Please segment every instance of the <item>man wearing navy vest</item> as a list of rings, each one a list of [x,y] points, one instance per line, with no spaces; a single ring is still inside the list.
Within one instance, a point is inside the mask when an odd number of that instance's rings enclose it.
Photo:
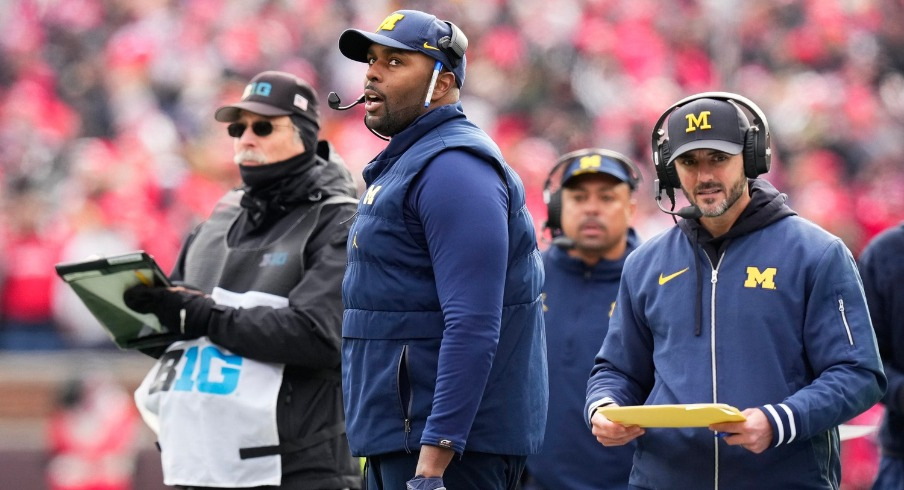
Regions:
[[[504,160],[497,145],[465,116],[458,96],[465,77],[467,38],[455,25],[419,11],[403,10],[390,14],[374,32],[350,29],[342,33],[338,47],[347,58],[369,64],[364,82],[365,125],[375,133],[391,139],[388,145],[362,172],[367,186],[348,236],[348,263],[343,283],[343,390],[349,441],[354,455],[367,457],[367,484],[369,489],[516,489],[527,456],[540,450],[545,428],[548,392],[545,341],[540,292],[544,275],[532,219],[526,207],[522,181]]]

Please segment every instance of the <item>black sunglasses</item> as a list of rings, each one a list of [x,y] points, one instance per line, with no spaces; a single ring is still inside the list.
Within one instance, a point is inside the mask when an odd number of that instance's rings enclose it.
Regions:
[[[260,137],[264,137],[269,135],[272,133],[275,126],[269,121],[266,120],[256,121],[250,125],[254,134]],[[227,125],[227,131],[230,136],[234,138],[240,138],[247,128],[247,124],[243,123],[235,122]]]

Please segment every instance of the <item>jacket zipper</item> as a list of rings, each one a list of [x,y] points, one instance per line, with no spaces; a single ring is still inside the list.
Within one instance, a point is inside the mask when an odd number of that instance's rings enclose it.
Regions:
[[[403,345],[399,359],[397,370],[398,398],[403,421],[404,439],[404,444],[406,453],[411,453],[409,446],[409,437],[411,430],[411,424],[410,415],[413,396],[413,389],[409,377],[407,353],[408,345]],[[407,386],[407,403],[403,391]]]
[[[713,403],[718,403],[717,388],[716,343],[716,287],[718,280],[718,271],[724,256],[724,252],[719,258],[718,263],[714,266],[707,256],[709,262],[712,269],[711,278],[712,289],[711,290],[710,326],[711,332],[711,361],[712,383],[712,395]],[[719,486],[719,438],[713,437],[714,449],[714,489],[718,490]],[[699,302],[703,298],[698,298]]]
[[[839,306],[839,310],[847,335],[850,345],[853,346],[854,344],[850,327],[846,317],[844,303],[843,298],[839,296],[838,301]]]

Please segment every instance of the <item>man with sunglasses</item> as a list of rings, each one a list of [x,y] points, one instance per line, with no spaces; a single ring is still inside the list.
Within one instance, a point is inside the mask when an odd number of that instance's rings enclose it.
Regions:
[[[318,100],[310,85],[289,73],[266,71],[252,78],[240,102],[217,109],[215,119],[227,123],[244,186],[223,196],[208,220],[198,226],[186,240],[170,279],[181,287],[169,288],[140,286],[127,290],[124,300],[131,309],[156,315],[165,326],[184,335],[184,339],[148,353],[160,359],[135,393],[144,418],[157,432],[163,462],[164,484],[188,488],[358,489],[361,485],[360,471],[346,440],[340,388],[341,282],[346,260],[345,245],[356,202],[354,182],[341,160],[326,141],[318,141],[319,125]]]
[[[350,231],[347,272],[343,283],[343,385],[349,440],[354,454],[368,457],[367,489],[417,489],[491,490],[516,488],[528,454],[539,451],[545,425],[547,397],[546,352],[540,296],[543,273],[532,219],[526,207],[523,184],[489,136],[466,118],[458,98],[465,76],[467,38],[455,25],[420,11],[402,10],[390,14],[375,31],[348,29],[339,38],[340,51],[350,59],[369,64],[364,82],[365,126],[390,139],[388,146],[363,170],[367,188]]]

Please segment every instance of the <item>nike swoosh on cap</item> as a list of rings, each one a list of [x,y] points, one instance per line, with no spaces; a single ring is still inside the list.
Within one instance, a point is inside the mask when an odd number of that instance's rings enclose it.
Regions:
[[[660,272],[659,281],[659,285],[661,286],[678,276],[689,270],[687,267],[684,269],[669,275],[664,276]]]
[[[436,47],[429,45],[428,42],[424,42],[423,46],[425,49],[438,50],[436,51],[440,50]]]

